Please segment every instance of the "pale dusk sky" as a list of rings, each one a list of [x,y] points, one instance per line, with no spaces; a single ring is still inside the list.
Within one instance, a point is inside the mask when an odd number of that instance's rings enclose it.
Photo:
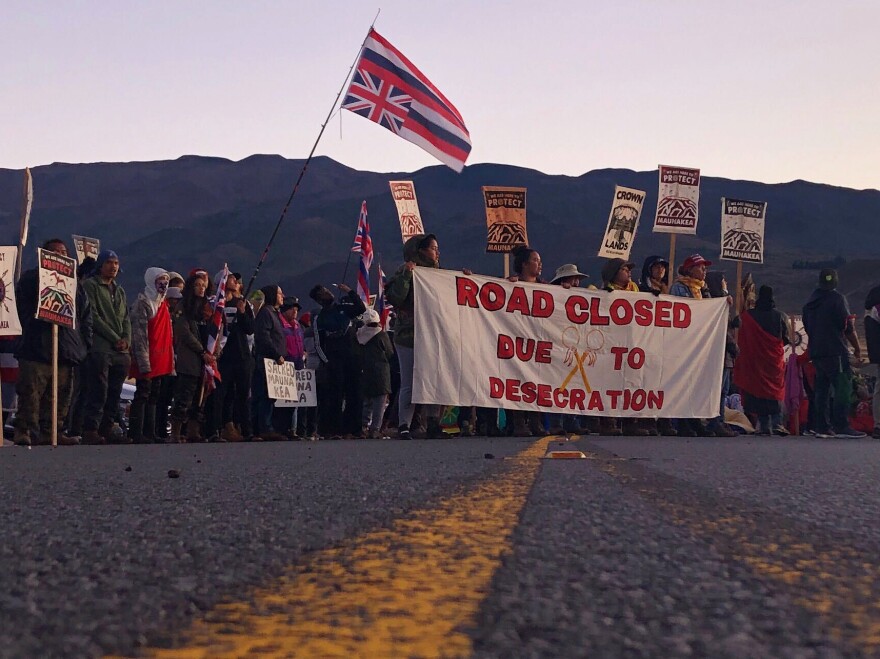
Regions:
[[[621,0],[614,2],[434,1],[385,0],[379,4],[338,0],[321,2],[68,0],[5,0],[0,11],[0,99],[0,167],[15,169],[57,162],[161,160],[192,154],[240,159],[259,152],[300,159],[307,155],[379,6],[382,10],[375,28],[428,76],[462,113],[474,144],[468,163],[497,162],[575,176],[594,169],[614,167],[648,170],[660,163],[699,167],[705,175],[775,183],[798,179],[856,188],[880,188],[880,1],[814,1]],[[356,115],[344,111],[333,117],[316,152],[355,168],[376,171],[410,171],[439,163],[420,149]]]

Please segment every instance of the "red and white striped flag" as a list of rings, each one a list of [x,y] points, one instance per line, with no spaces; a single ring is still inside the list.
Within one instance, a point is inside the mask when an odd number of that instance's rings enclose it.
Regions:
[[[351,251],[360,254],[360,261],[357,282],[357,291],[360,298],[367,304],[369,304],[370,287],[369,276],[369,272],[373,259],[373,248],[367,214],[367,208],[366,201],[363,201],[358,221],[358,225],[353,247]]]

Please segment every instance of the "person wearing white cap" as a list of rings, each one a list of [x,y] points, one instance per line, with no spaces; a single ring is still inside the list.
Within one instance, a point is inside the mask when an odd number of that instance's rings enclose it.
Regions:
[[[566,289],[580,286],[581,279],[589,278],[589,276],[579,271],[577,265],[573,264],[564,264],[557,269],[553,278],[551,284],[559,285]]]

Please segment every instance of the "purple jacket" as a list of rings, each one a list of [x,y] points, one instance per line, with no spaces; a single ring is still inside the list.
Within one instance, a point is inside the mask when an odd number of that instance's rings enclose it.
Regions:
[[[304,368],[304,334],[301,326],[295,319],[292,325],[281,315],[281,322],[287,350],[286,359],[293,362],[297,370]]]

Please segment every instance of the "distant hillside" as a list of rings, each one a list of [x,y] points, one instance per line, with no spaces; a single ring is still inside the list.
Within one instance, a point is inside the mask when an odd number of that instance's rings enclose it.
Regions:
[[[657,192],[657,171],[596,170],[577,177],[547,175],[533,170],[494,164],[473,165],[459,175],[440,165],[409,173],[380,173],[355,171],[324,156],[314,159],[256,284],[280,281],[289,293],[305,296],[311,284],[341,279],[362,199],[367,201],[374,244],[388,273],[401,261],[401,244],[396,214],[387,184],[390,179],[413,179],[426,227],[439,235],[443,265],[452,268],[466,267],[489,274],[501,274],[501,256],[484,254],[486,230],[480,189],[484,184],[528,187],[528,230],[532,245],[541,251],[547,277],[560,263],[575,262],[597,280],[602,263],[595,257],[606,222],[615,183],[647,191],[644,215],[632,257],[640,263],[647,254],[668,252],[668,236],[650,233]],[[50,237],[77,233],[101,238],[103,245],[119,252],[124,271],[122,280],[131,297],[143,287],[141,275],[148,266],[157,265],[184,272],[197,265],[216,272],[225,261],[249,278],[285,202],[303,161],[257,154],[238,162],[217,158],[186,156],[173,161],[52,165],[33,168],[35,199],[26,267],[36,262],[33,247]],[[880,218],[880,190],[862,191],[798,181],[773,185],[706,177],[702,178],[699,236],[678,238],[679,259],[693,250],[717,258],[720,233],[720,196],[768,201],[767,264],[748,268],[759,282],[775,283],[783,308],[798,309],[814,283],[815,271],[790,269],[795,260],[822,260],[842,256],[848,260],[876,257],[876,224]],[[9,245],[17,238],[22,171],[0,170],[0,226]],[[842,275],[842,289],[866,285],[865,277],[880,279],[877,267],[858,272],[859,282],[847,282],[848,267]],[[736,264],[724,261],[719,266],[732,275]],[[353,283],[355,267],[351,267],[348,280]]]

